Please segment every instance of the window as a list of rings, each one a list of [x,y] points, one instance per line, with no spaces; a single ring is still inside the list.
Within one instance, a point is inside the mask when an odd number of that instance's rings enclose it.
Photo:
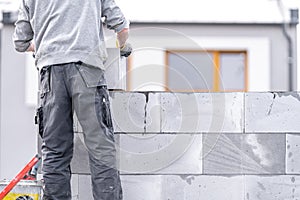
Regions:
[[[180,51],[176,50],[172,51],[166,51],[166,91],[184,92],[201,91],[205,92],[210,91],[214,92],[227,91],[247,91],[247,55],[246,51]]]

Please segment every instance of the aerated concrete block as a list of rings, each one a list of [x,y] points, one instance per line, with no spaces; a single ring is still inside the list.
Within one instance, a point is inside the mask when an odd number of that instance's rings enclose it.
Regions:
[[[71,181],[71,186],[72,200],[79,200],[79,175],[77,174],[72,174]]]
[[[161,96],[162,118],[162,132],[205,132],[216,133],[220,132],[241,133],[243,132],[244,116],[244,97],[243,93],[162,93]]]
[[[186,134],[130,134],[132,135],[124,134],[116,134],[116,145],[118,152],[118,160],[121,172],[124,174],[142,174],[146,173],[159,174],[184,174],[188,173],[197,174],[202,174],[202,135]],[[77,174],[90,174],[88,155],[86,148],[83,141],[83,134],[75,134],[74,155],[71,164],[72,173]]]
[[[200,199],[211,200],[244,200],[244,176],[204,176],[182,175],[179,176],[168,176],[164,182],[165,187],[163,197],[165,197],[161,199],[184,200],[196,200]]]
[[[126,58],[122,57],[121,59],[120,56],[120,50],[117,48],[108,48],[107,51],[108,55],[107,59],[105,63],[105,75],[107,83],[109,89],[118,90],[126,90]]]
[[[243,136],[242,146],[243,156],[243,173],[246,174],[285,174],[285,146],[286,141],[285,134],[248,134]]]
[[[204,174],[285,174],[285,135],[281,134],[250,134],[246,135],[236,134],[224,134],[220,135],[216,134],[209,134],[203,136],[203,158],[204,156],[203,165],[203,170]]]
[[[73,157],[71,163],[71,170],[73,174],[90,174],[89,161],[89,159],[87,149],[84,143],[83,136],[83,134],[81,133],[75,133],[74,136],[74,148]]]
[[[203,136],[203,170],[204,174],[243,174],[242,161],[243,152],[242,149],[242,134],[230,134],[226,135],[222,134],[207,134]]]
[[[155,133],[160,132],[161,128],[161,93],[146,93],[147,97],[146,98],[146,105],[145,122],[146,126],[145,128],[147,133]]]
[[[247,176],[245,180],[246,180],[245,187],[245,200],[300,200],[300,192],[299,188],[300,184],[300,177],[298,176],[289,176],[285,175],[287,176]]]
[[[111,103],[111,110],[114,124],[114,128],[116,132],[144,132],[146,127],[144,117],[145,119],[145,107],[146,97],[144,94],[140,93],[114,93],[112,94]]]
[[[134,176],[123,175],[122,174],[121,179],[123,190],[123,199],[126,200],[162,200],[163,198],[163,182],[162,184],[163,179],[161,175],[149,176],[136,175]]]
[[[76,133],[82,133],[83,131],[81,126],[78,120],[76,113],[74,113],[73,118],[73,131]]]
[[[160,131],[160,109],[159,102],[160,94],[152,93],[129,93],[115,92],[117,93],[112,93],[111,98],[111,108],[114,124],[115,132],[123,132],[130,133],[134,132],[139,133],[144,132],[156,132]]]
[[[287,134],[286,137],[287,146],[286,147],[286,173],[291,174],[300,174],[300,134]]]
[[[160,132],[161,124],[161,116],[160,97],[160,93],[141,93],[143,92],[136,93],[114,92],[110,92],[110,98],[111,106],[110,106],[112,114],[113,124],[115,132],[149,132],[151,133]],[[74,132],[83,132],[75,113],[74,118]]]
[[[124,191],[124,200],[171,200],[194,200],[198,199],[215,200],[244,200],[244,177],[242,176],[231,177],[221,176],[204,176],[182,175],[155,175],[141,175],[137,176],[131,175],[124,175],[121,177]]]
[[[130,134],[132,135],[124,134],[119,135],[120,139],[119,149],[120,155],[120,168],[122,174],[193,174],[202,174],[202,136],[193,134]]]
[[[82,200],[92,200],[93,198],[92,191],[91,180],[91,176],[89,175],[79,175],[79,186],[78,184],[79,198],[77,199]]]
[[[245,97],[246,112],[245,115],[245,131],[248,133],[260,133],[264,132],[273,133],[287,133],[285,132],[294,133],[300,133],[300,125],[299,121],[300,115],[300,98],[299,93],[293,92],[288,92],[276,93],[272,93],[247,93]]]

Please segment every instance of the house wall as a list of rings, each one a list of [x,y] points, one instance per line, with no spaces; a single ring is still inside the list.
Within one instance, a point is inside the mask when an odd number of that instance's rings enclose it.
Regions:
[[[250,25],[242,24],[233,24],[229,25],[215,24],[154,24],[132,23],[130,42],[132,43],[135,48],[132,57],[131,67],[132,72],[129,78],[129,85],[130,89],[149,90],[162,90],[165,83],[165,49],[188,49],[209,50],[213,49],[220,50],[233,50],[235,49],[248,51],[249,91],[285,91],[289,90],[288,61],[287,41],[283,34],[281,25],[261,24],[254,24]],[[297,63],[296,54],[296,31],[295,27],[290,27],[289,32],[293,40],[294,56],[293,86],[296,88],[296,69]],[[140,87],[142,86],[149,85],[146,87]]]
[[[36,154],[37,134],[34,123],[35,107],[27,105],[25,99],[25,57],[23,54],[16,53],[13,46],[12,40],[13,26],[6,26],[1,31],[1,45],[0,84],[0,155],[0,179],[10,179],[15,176],[18,171]]]

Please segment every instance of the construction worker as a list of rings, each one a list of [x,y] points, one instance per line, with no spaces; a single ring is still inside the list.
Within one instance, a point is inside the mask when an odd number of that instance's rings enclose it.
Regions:
[[[44,183],[44,200],[71,200],[71,191],[70,182],[71,174],[70,167],[73,151],[73,112],[74,110],[83,129],[85,143],[88,149],[92,183],[93,196],[95,200],[116,200],[122,199],[122,191],[119,174],[116,164],[116,153],[108,92],[104,75],[104,63],[107,56],[103,33],[103,24],[117,33],[117,38],[122,56],[130,56],[131,48],[127,42],[129,23],[125,18],[119,7],[115,4],[114,0],[90,0],[86,1],[80,0],[63,1],[35,0],[22,0],[13,38],[15,49],[20,52],[31,51],[35,53],[36,66],[40,69],[40,104],[38,111],[39,132],[42,137],[42,154],[43,158],[42,171]]]

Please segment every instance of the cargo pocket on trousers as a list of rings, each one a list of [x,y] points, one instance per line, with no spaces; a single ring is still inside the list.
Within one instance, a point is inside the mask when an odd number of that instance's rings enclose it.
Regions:
[[[108,86],[98,86],[96,90],[95,100],[95,104],[97,115],[98,121],[107,128],[107,131],[105,131],[105,134],[110,138],[114,140],[114,135],[112,119],[111,114],[109,98],[107,87]]]
[[[109,97],[107,89],[107,86],[98,86],[97,88],[97,92],[99,96],[97,97],[99,98],[98,101],[101,105],[100,107],[101,107],[102,120],[105,125],[109,128],[112,129],[113,127],[111,114],[110,107]]]
[[[46,94],[50,92],[50,78],[51,66],[44,66],[40,71],[40,78],[39,93],[40,101],[39,105],[42,105],[36,110],[35,123],[37,126],[38,124],[38,131],[39,135],[43,138],[44,127],[43,120],[43,106],[46,99],[45,98]]]
[[[43,108],[41,107],[40,106],[37,110],[35,118],[35,124],[38,125],[38,132],[41,137],[43,137],[44,126],[43,123]]]
[[[46,94],[46,93],[50,92],[50,74],[51,66],[45,66],[47,67],[43,67],[40,72],[40,86],[39,91],[41,100]]]
[[[106,101],[105,98],[103,98],[104,102],[103,103],[103,108],[102,112],[103,118],[104,123],[106,124],[108,128],[112,129],[113,127],[111,114],[109,102]]]

